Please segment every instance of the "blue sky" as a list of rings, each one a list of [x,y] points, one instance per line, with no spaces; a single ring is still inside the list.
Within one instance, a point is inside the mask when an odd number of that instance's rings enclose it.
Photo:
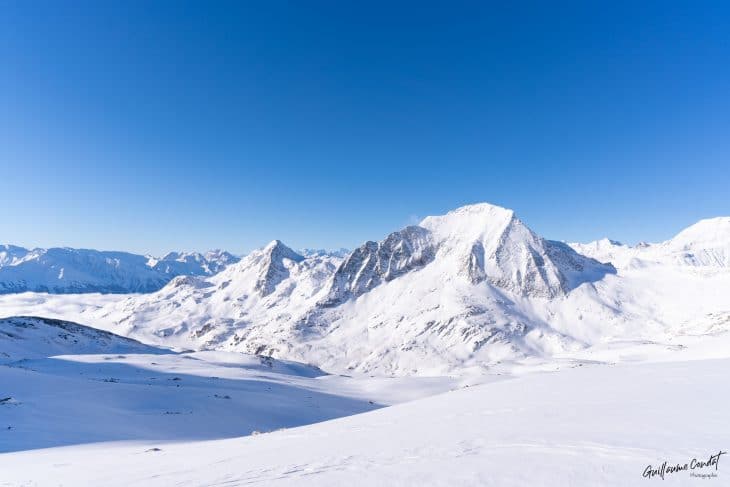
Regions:
[[[730,9],[721,2],[546,2],[499,5],[482,2],[84,2],[31,2],[2,2],[0,26],[0,241],[30,246],[62,245],[158,253],[219,247],[242,253],[277,237],[293,247],[352,247],[427,216],[484,200],[514,209],[529,226],[547,238],[585,241],[607,236],[628,242],[664,240],[700,218],[730,214]]]

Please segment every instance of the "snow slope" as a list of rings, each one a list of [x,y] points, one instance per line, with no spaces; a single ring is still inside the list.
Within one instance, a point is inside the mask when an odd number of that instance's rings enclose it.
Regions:
[[[691,474],[716,475],[714,484],[723,485],[730,474],[729,455],[722,455],[716,466],[665,474],[665,479],[643,477],[647,467],[659,469],[665,460],[670,465],[690,463],[692,459],[707,461],[713,455],[727,451],[730,438],[724,407],[730,390],[726,372],[730,359],[604,366],[583,366],[555,373],[534,374],[463,389],[359,415],[261,435],[213,441],[166,442],[145,440],[97,445],[85,445],[0,455],[4,485],[154,485],[205,486],[280,485],[305,486],[375,485],[584,487],[591,486],[687,485],[703,484],[707,478],[692,478]]]
[[[146,345],[102,331],[73,323],[34,317],[13,317],[0,320],[0,452],[93,442],[125,440],[175,441],[232,437],[296,426],[371,410],[391,404],[454,388],[454,379],[356,379],[329,375],[314,366],[237,353],[217,352],[175,352]]]
[[[116,293],[149,292],[159,290],[173,277],[179,275],[213,275],[230,264],[238,261],[237,257],[222,251],[210,251],[205,254],[193,253],[170,253],[160,259],[128,253],[66,248],[35,249],[31,250],[3,244],[0,248],[0,294],[30,291],[56,293],[85,293],[89,292]]]
[[[145,345],[134,340],[71,322],[39,317],[18,316],[0,319],[0,364],[14,362],[21,360],[41,358],[71,353],[153,353],[160,351],[154,347]]]

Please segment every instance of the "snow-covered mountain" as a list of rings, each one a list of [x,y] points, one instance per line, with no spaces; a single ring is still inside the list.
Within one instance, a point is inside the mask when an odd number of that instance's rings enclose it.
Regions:
[[[218,249],[203,253],[193,252],[171,252],[160,258],[148,257],[147,265],[152,268],[161,272],[166,275],[176,276],[179,275],[213,275],[221,271],[227,266],[240,260],[241,259],[228,252]]]
[[[392,233],[379,241],[366,242],[343,258],[329,253],[298,254],[277,239],[212,276],[178,276],[156,292],[112,300],[100,306],[77,307],[71,318],[149,343],[182,348],[237,351],[314,364],[329,371],[406,375],[440,375],[570,354],[613,341],[661,341],[681,333],[712,333],[730,323],[727,296],[730,291],[730,270],[726,260],[730,237],[727,219],[706,220],[694,225],[667,242],[630,247],[608,240],[587,244],[566,244],[540,238],[510,210],[486,203],[463,207]],[[25,310],[14,306],[14,314]]]
[[[158,290],[177,275],[212,275],[239,259],[224,251],[212,251],[205,254],[193,253],[171,253],[159,259],[130,253],[67,248],[29,249],[4,244],[0,249],[0,294],[30,291],[56,293],[85,293],[89,292],[118,293],[150,292]]]
[[[621,268],[654,265],[675,265],[705,268],[730,268],[730,217],[718,217],[716,218],[704,219],[683,230],[671,239],[657,244],[643,243],[631,247],[608,239],[604,239],[586,244],[574,243],[568,244],[577,251],[603,262],[609,262]]]
[[[330,255],[301,256],[277,240],[210,278],[178,277],[156,293],[128,298],[96,311],[92,318],[109,324],[116,332],[152,342],[181,347],[238,350],[315,363],[336,370],[380,371],[393,374],[443,372],[466,364],[477,366],[507,357],[530,355],[557,342],[568,348],[573,341],[550,327],[543,317],[531,312],[532,303],[564,300],[571,291],[615,273],[614,267],[581,255],[565,244],[544,240],[532,232],[509,210],[484,203],[460,208],[444,216],[427,218],[417,226],[410,226],[386,236],[381,242],[367,242],[343,259]],[[543,337],[539,346],[529,341],[536,334]]]
[[[300,319],[324,297],[325,287],[341,263],[341,259],[330,256],[315,256],[304,258],[276,239],[262,249],[256,250],[212,277],[178,276],[156,293],[135,296],[113,303],[95,312],[94,319],[114,323],[114,329],[121,334],[139,337],[151,343],[163,343],[179,347],[208,349],[219,348],[242,350],[259,353],[266,349],[246,339],[247,334],[263,326],[267,329],[289,326]]]

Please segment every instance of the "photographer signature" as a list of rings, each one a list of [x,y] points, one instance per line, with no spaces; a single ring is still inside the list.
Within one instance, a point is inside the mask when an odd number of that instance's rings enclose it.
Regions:
[[[720,451],[718,453],[710,456],[706,460],[694,458],[689,462],[681,464],[671,464],[665,460],[661,465],[655,467],[649,464],[644,470],[642,476],[646,478],[660,477],[663,481],[666,474],[671,474],[686,471],[705,469],[714,467],[714,470],[718,470],[719,462],[721,456],[728,452]],[[696,476],[706,476],[704,475],[693,475]]]

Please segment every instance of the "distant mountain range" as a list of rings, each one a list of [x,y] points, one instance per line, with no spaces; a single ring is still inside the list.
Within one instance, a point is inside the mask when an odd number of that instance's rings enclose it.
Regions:
[[[730,267],[730,217],[716,217],[702,220],[682,231],[672,239],[658,244],[641,243],[635,246],[628,246],[612,240],[604,239],[586,244],[574,243],[570,244],[576,251],[603,261],[611,262],[622,267],[631,266],[644,266],[650,263],[659,263],[700,267]]]
[[[68,248],[30,249],[9,245],[0,245],[0,294],[16,293],[29,291],[55,293],[143,293],[157,291],[178,275],[206,276],[215,274],[230,264],[238,262],[239,258],[227,252],[217,250],[204,253],[170,253],[161,258],[157,258],[129,253]]]

